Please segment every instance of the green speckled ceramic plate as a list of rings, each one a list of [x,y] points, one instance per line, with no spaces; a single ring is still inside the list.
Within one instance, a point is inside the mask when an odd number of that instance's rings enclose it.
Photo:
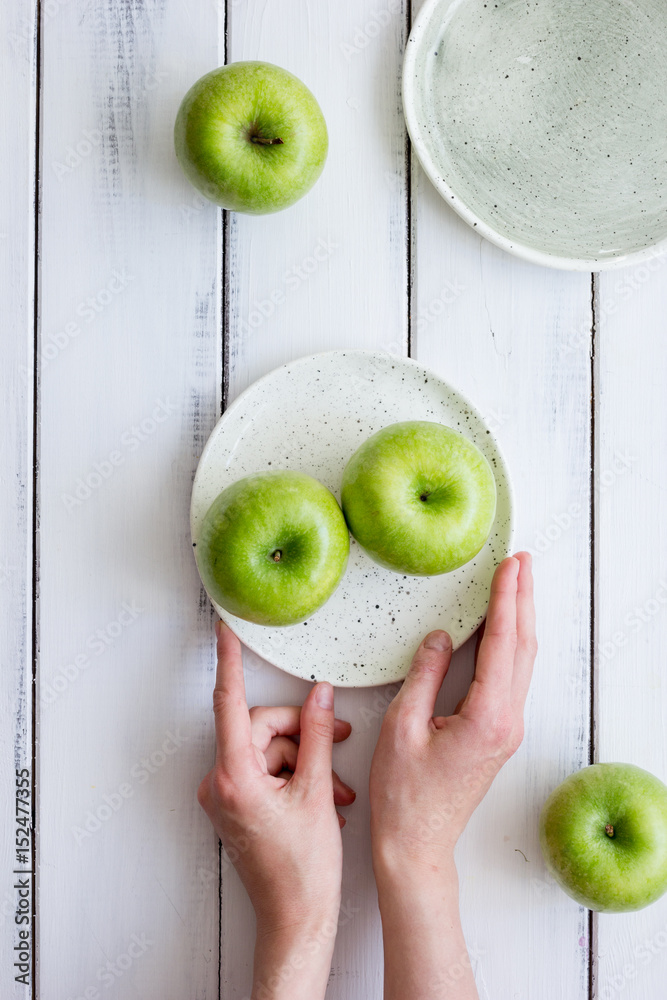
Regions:
[[[656,0],[427,0],[416,20],[407,46],[403,84],[404,108],[409,131],[422,166],[443,197],[477,231],[504,249],[534,262],[567,269],[596,270],[629,264],[667,250],[667,2]]]
[[[302,358],[278,368],[250,386],[227,410],[213,431],[200,460],[193,488],[191,510],[191,537],[196,544],[202,519],[218,493],[240,477],[266,469],[296,469],[318,478],[339,498],[343,470],[354,451],[373,433],[394,422],[420,419],[441,422],[458,430],[480,447],[493,468],[497,489],[497,515],[487,543],[472,561],[452,573],[430,577],[406,577],[379,566],[351,539],[350,557],[344,578],[328,602],[305,623],[284,628],[267,628],[236,618],[216,605],[216,609],[247,646],[283,670],[306,679],[326,680],[340,686],[371,686],[403,679],[415,649],[426,632],[443,627],[451,633],[455,649],[472,635],[485,616],[493,572],[512,544],[513,506],[509,475],[499,448],[480,414],[460,393],[431,371],[413,361],[385,353],[338,351]]]

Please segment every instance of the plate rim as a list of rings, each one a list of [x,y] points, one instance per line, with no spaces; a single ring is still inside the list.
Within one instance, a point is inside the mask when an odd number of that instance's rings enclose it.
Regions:
[[[413,358],[370,348],[337,348],[298,357],[277,366],[250,383],[232,402],[219,417],[211,431],[199,459],[192,484],[190,504],[190,541],[194,544],[194,499],[197,481],[215,437],[221,425],[250,392],[273,377],[278,372],[296,365],[315,361],[319,358],[354,355],[391,360],[419,369],[457,395],[464,406],[469,408],[489,434],[503,470],[509,508],[509,527],[507,543],[508,552],[513,551],[516,529],[516,504],[513,482],[505,455],[496,437],[478,408],[465,393],[450,383],[435,371]],[[295,671],[270,659],[252,643],[238,636],[242,644],[266,662],[289,675],[310,683],[314,683]],[[388,684],[401,683],[404,678],[394,679],[362,682],[352,680],[335,682],[334,687],[350,689],[363,689],[383,686]],[[214,602],[204,587],[211,605],[235,634],[234,623],[239,619]],[[454,647],[455,651],[471,639],[479,628],[479,624],[468,638]]]
[[[418,120],[415,96],[415,70],[417,53],[427,28],[438,7],[446,5],[450,8],[457,0],[426,0],[413,23],[405,49],[402,77],[402,99],[404,116],[409,135],[420,163],[430,181],[444,200],[468,225],[490,242],[511,254],[531,263],[562,270],[577,271],[611,271],[663,256],[667,253],[667,236],[641,249],[632,251],[612,258],[602,257],[567,257],[549,253],[512,240],[482,220],[456,193],[443,178],[429,152],[424,139],[424,131]],[[461,5],[469,0],[458,0]]]

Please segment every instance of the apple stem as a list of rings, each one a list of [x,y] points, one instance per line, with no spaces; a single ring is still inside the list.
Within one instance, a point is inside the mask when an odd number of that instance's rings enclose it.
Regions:
[[[613,825],[609,824],[608,823],[605,827],[605,831],[607,835],[611,838],[613,838],[615,833]]]
[[[277,562],[281,561],[282,556],[282,552],[281,550],[277,550],[272,553],[272,557],[273,561],[277,563]]]
[[[249,136],[252,143],[264,145],[283,144],[283,140],[279,138],[268,139],[258,135]]]

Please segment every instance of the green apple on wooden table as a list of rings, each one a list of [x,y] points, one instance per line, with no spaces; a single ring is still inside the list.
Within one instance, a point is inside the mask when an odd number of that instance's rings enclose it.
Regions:
[[[324,485],[308,475],[294,471],[272,471],[250,475],[225,488],[217,497],[204,517],[195,550],[197,564],[203,583],[213,600],[235,616],[264,626],[286,626],[302,622],[326,602],[337,586],[344,572],[349,552],[349,534],[340,508],[335,498]]]
[[[376,562],[398,572],[413,575],[436,575],[452,571],[467,563],[481,550],[490,533],[496,511],[496,485],[490,465],[476,445],[455,430],[439,423],[427,421],[409,421],[390,425],[369,438],[354,454],[343,472],[342,507],[350,531],[359,543]]]
[[[216,69],[199,79],[186,94],[178,111],[174,133],[176,155],[188,179],[207,198],[227,209],[254,214],[272,213],[287,207],[305,195],[321,174],[328,151],[328,135],[324,118],[315,97],[301,81],[287,70],[265,62],[251,61],[233,63]]]
[[[564,890],[578,902],[592,910],[611,913],[638,910],[657,900],[667,889],[667,787],[654,775],[634,765],[618,763],[603,763],[589,766],[569,776],[547,799],[540,818],[540,840],[547,868]]]

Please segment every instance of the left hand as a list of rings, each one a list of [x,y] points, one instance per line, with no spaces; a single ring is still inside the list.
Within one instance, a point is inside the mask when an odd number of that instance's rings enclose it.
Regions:
[[[342,866],[341,827],[346,823],[335,807],[350,805],[356,795],[332,770],[332,745],[350,736],[350,724],[334,718],[332,685],[325,683],[314,685],[303,706],[247,708],[240,642],[221,621],[218,625],[218,668],[213,700],[216,730],[216,756],[214,766],[200,784],[198,796],[243,882],[257,915],[258,935],[279,938],[301,932],[302,940],[323,924],[337,921],[340,902]],[[292,737],[300,735],[299,745]]]

